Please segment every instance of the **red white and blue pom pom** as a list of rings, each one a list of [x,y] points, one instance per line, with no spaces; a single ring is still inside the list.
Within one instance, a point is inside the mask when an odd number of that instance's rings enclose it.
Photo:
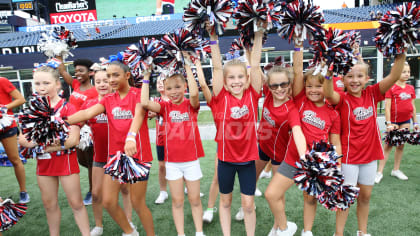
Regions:
[[[263,69],[265,73],[268,73],[270,69],[271,69],[275,66],[291,67],[292,66],[284,62],[284,58],[282,56],[278,56],[280,57],[275,58],[274,62],[269,63],[265,66],[264,67]]]
[[[360,45],[361,41],[361,36],[360,31],[353,31],[355,30],[349,32],[350,45],[353,46],[355,44],[356,44]]]
[[[409,144],[414,145],[420,145],[420,132],[416,131],[415,131],[413,132],[412,132],[408,134],[407,134],[406,138],[406,142]]]
[[[348,34],[343,32],[342,30],[329,28],[329,30],[325,32],[325,37],[323,34],[319,34],[315,35],[315,40],[311,42],[311,47],[310,51],[314,54],[314,58],[311,62],[311,66],[315,67],[314,75],[320,73],[324,76],[326,75],[328,70],[332,71],[335,75],[342,74],[346,74],[356,62],[356,58],[352,52],[351,43],[350,39]],[[324,62],[325,62],[325,66],[322,66]]]
[[[404,129],[396,129],[389,132],[386,132],[386,136],[383,138],[385,143],[390,146],[399,146],[404,144],[407,140],[407,138],[410,134],[410,132],[408,128]]]
[[[312,150],[305,155],[305,158],[296,163],[298,169],[294,177],[295,183],[301,190],[306,191],[309,195],[317,197],[321,195],[324,191],[333,192],[337,191],[343,180],[343,176],[339,170],[337,161],[340,157],[335,151],[335,147],[327,143],[321,141],[320,143],[315,143]]]
[[[350,207],[350,205],[354,204],[354,203],[358,196],[360,189],[360,188],[350,185],[340,185],[337,191],[327,191],[323,192],[319,197],[318,195],[318,200],[325,208],[329,210],[336,211],[339,209],[344,210]]]
[[[7,199],[0,203],[0,232],[5,231],[9,229],[13,226],[26,214],[27,208],[26,204],[24,204],[14,203],[11,199]]]
[[[257,22],[261,20],[269,24],[267,29],[270,29],[272,24],[271,15],[271,10],[274,6],[275,3],[264,0],[240,0],[237,7],[236,12],[234,16],[237,22],[238,29],[242,32],[250,30],[254,32],[258,31]]]
[[[24,109],[22,114],[19,115],[19,121],[22,132],[26,137],[27,141],[36,143],[40,146],[45,146],[57,143],[63,144],[68,137],[68,131],[69,125],[59,117],[57,115],[55,110],[51,106],[50,100],[48,96],[39,96],[35,94],[30,100],[27,108]]]
[[[302,42],[307,39],[313,40],[315,33],[322,33],[324,30],[321,24],[325,21],[323,15],[319,10],[319,6],[312,6],[311,4],[307,4],[302,0],[296,0],[289,3],[281,10],[279,15],[273,18],[275,23],[274,24],[277,29],[279,35],[284,39],[288,39],[289,43],[296,36],[296,41],[298,41],[294,43]],[[277,5],[276,7],[278,8],[282,7]]]
[[[49,58],[54,58],[52,57],[61,56],[64,60],[69,55],[74,56],[68,51],[77,47],[76,40],[72,32],[68,30],[63,26],[59,27],[54,27],[51,31],[42,34],[38,42],[38,46],[43,53]]]
[[[92,133],[91,128],[87,125],[86,124],[81,128],[80,133],[80,140],[78,145],[77,146],[79,149],[83,151],[89,149],[87,148],[92,147],[93,143]]]
[[[374,40],[379,51],[380,51],[387,57],[404,53],[404,48],[408,48],[417,51],[415,45],[420,39],[419,30],[420,9],[414,1],[405,3],[397,7],[396,10],[387,11],[379,22],[380,26],[377,30]]]
[[[6,129],[10,127],[13,123],[13,119],[14,120],[12,115],[7,114],[7,107],[3,106],[0,106],[0,132],[2,132]]]
[[[116,155],[111,156],[106,165],[104,166],[105,170],[105,174],[111,175],[113,178],[117,179],[121,183],[134,183],[140,181],[147,180],[151,166],[151,162],[142,162],[138,163],[137,160],[118,151]]]
[[[185,22],[189,22],[186,26],[188,30],[193,31],[202,36],[205,31],[205,22],[209,21],[211,25],[215,25],[216,35],[223,35],[223,30],[233,13],[234,12],[233,3],[231,0],[192,0],[189,4],[188,8],[184,8],[184,12],[183,19]]]

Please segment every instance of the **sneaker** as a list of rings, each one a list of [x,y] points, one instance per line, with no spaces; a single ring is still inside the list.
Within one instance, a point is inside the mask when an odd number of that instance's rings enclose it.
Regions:
[[[188,194],[188,191],[186,187],[184,189],[184,193],[187,194]],[[200,192],[200,197],[201,199],[204,195],[204,193]]]
[[[134,231],[130,234],[128,234],[122,233],[122,236],[139,236],[139,234],[137,230],[135,229],[132,230]]]
[[[195,236],[207,236],[202,232],[196,232]]]
[[[268,235],[269,236],[276,236],[277,234],[276,233],[277,229],[273,228],[272,228]]]
[[[302,236],[313,236],[313,233],[310,231],[306,231],[302,230],[301,235]]]
[[[90,236],[101,236],[103,233],[103,227],[101,227],[95,226],[90,232]]]
[[[276,235],[279,236],[293,236],[295,233],[297,229],[297,225],[293,222],[289,222],[288,220],[287,225],[287,230],[286,228],[283,232],[281,229],[277,229],[276,231]]]
[[[372,236],[369,234],[365,234],[361,231],[357,231],[357,236]]]
[[[244,218],[244,214],[243,209],[244,208],[240,207],[236,215],[235,214],[235,219],[238,221],[242,221]]]
[[[30,197],[28,193],[26,192],[20,192],[20,198],[19,203],[24,204],[29,203],[30,201]]]
[[[93,204],[92,203],[92,196],[91,192],[87,192],[87,193],[83,201],[83,202],[85,206]]]
[[[203,217],[203,221],[209,223],[211,223],[213,218],[213,214],[217,211],[217,208],[215,207],[213,208],[208,208],[208,209],[204,211]]]
[[[263,170],[260,175],[259,178],[259,179],[266,178],[271,178],[272,176],[272,172],[271,171],[267,172]]]
[[[162,204],[164,203],[167,198],[168,200],[168,193],[165,191],[160,191],[160,193],[156,200],[155,199],[155,204]]]
[[[377,172],[375,178],[375,183],[378,184],[379,184],[383,177],[383,174],[379,172]]]
[[[256,197],[258,197],[262,196],[262,192],[257,188],[256,187],[255,193],[254,193]]]
[[[398,179],[403,180],[408,180],[408,178],[402,171],[398,170],[392,170],[391,172],[391,176],[397,177]]]

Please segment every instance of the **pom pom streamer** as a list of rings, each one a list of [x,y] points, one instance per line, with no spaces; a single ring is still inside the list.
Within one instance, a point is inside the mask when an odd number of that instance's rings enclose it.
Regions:
[[[390,57],[390,56],[404,53],[404,48],[408,48],[418,52],[414,44],[419,41],[420,37],[418,30],[419,30],[420,9],[414,1],[405,3],[397,7],[395,10],[387,11],[379,22],[380,26],[377,30],[374,40],[379,51],[381,51],[385,57]]]
[[[59,27],[54,27],[52,30],[42,34],[38,42],[38,46],[43,53],[49,58],[54,58],[52,57],[60,56],[65,60],[69,55],[74,56],[68,51],[77,47],[76,40],[72,32],[68,30],[63,26]]]
[[[68,137],[68,131],[69,125],[65,122],[57,115],[64,105],[65,103],[59,108],[55,111],[51,106],[49,97],[45,96],[39,96],[35,94],[30,100],[28,108],[25,108],[22,114],[19,115],[19,121],[21,128],[22,132],[26,137],[27,141],[36,143],[40,146],[45,146],[58,143],[64,144],[64,142]]]
[[[184,8],[184,14],[183,19],[185,22],[189,22],[186,27],[188,30],[193,31],[202,36],[205,31],[205,24],[207,20],[210,24],[214,26],[217,35],[222,35],[225,25],[234,12],[233,3],[231,0],[192,0],[189,4],[188,8]]]
[[[398,146],[402,145],[407,141],[407,137],[411,136],[410,135],[410,133],[409,129],[405,128],[407,129],[399,129],[393,130],[389,132],[385,132],[386,134],[386,135],[383,139],[386,144],[390,146]]]
[[[353,46],[355,44],[356,44],[360,45],[361,41],[361,36],[360,31],[350,31],[349,34],[350,41],[350,45]]]
[[[5,106],[1,106],[3,107],[0,107],[0,132],[2,132],[6,129],[10,127],[13,123],[13,116],[8,114],[7,113],[7,108]]]
[[[415,145],[420,145],[420,132],[416,131],[415,131],[413,132],[412,132],[406,135],[406,141],[408,144]]]
[[[18,222],[26,213],[27,208],[26,204],[18,204],[14,203],[11,199],[7,199],[0,203],[0,232],[8,230],[10,228]]]
[[[323,15],[319,10],[320,6],[312,6],[311,4],[307,4],[302,0],[296,0],[291,2],[284,7],[280,6],[278,2],[275,7],[275,12],[280,12],[273,15],[276,17],[273,17],[274,25],[277,29],[279,35],[284,39],[288,39],[289,43],[296,36],[296,43],[302,42],[307,39],[313,40],[315,34],[323,33],[324,30],[321,24],[325,22]],[[282,8],[284,10],[278,10]]]
[[[83,151],[86,150],[93,145],[92,133],[91,128],[87,125],[85,125],[81,128],[80,133],[80,139],[79,143],[77,147],[81,150]]]
[[[105,170],[105,174],[111,175],[113,178],[117,179],[121,183],[133,183],[147,179],[148,177],[151,166],[151,162],[144,162],[138,163],[137,160],[118,151],[117,154],[110,157],[107,164],[104,166]]]
[[[321,34],[317,34],[314,41],[311,41],[311,47],[310,51],[314,54],[314,58],[311,62],[311,67],[315,67],[314,75],[320,73],[324,76],[326,75],[328,70],[332,71],[335,75],[340,74],[346,74],[356,62],[356,58],[352,52],[352,47],[351,49],[349,34],[343,32],[342,30],[329,28],[325,35]]]

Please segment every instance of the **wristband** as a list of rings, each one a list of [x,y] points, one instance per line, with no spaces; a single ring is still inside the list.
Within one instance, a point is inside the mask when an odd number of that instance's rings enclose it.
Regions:
[[[218,44],[218,40],[213,40],[215,41],[210,41],[210,45],[217,45]]]
[[[127,137],[125,141],[128,142],[126,141],[131,141],[135,143],[136,145],[136,139],[132,137]]]
[[[420,124],[416,123],[413,123],[413,126],[418,126]]]
[[[61,145],[61,150],[65,150],[65,145]]]
[[[325,76],[325,79],[330,80],[332,78],[329,76]]]
[[[388,128],[386,129],[393,128],[393,126],[391,125],[386,127]]]
[[[386,121],[385,124],[388,125],[392,124],[392,122],[390,121]]]
[[[248,64],[247,69],[250,69],[252,67],[249,65]]]
[[[303,47],[296,47],[295,46],[294,51],[303,51]]]
[[[134,132],[128,132],[127,135],[127,137],[130,136],[136,137],[137,134]]]
[[[156,8],[156,12],[160,12],[161,14],[162,10],[161,8],[160,8]]]
[[[359,53],[354,54],[357,56],[358,56],[361,54]]]
[[[143,78],[142,83],[147,84],[151,83],[150,82],[149,80],[144,79]]]

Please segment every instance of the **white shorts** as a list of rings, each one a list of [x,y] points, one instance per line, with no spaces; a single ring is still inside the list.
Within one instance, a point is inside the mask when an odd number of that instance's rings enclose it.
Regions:
[[[166,179],[169,180],[177,180],[184,177],[185,180],[189,181],[193,181],[198,180],[202,178],[202,174],[200,166],[199,160],[194,160],[196,161],[184,162],[167,162],[165,163],[166,171]]]
[[[341,166],[341,170],[344,176],[344,184],[347,184],[355,186],[358,184],[367,185],[374,185],[374,182],[377,170],[377,162],[376,160],[366,164],[342,164]]]

